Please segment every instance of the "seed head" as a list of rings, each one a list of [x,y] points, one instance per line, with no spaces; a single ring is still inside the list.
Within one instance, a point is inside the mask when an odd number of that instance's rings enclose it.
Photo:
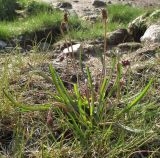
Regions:
[[[102,9],[102,18],[103,20],[107,20],[108,17],[107,12],[105,9]]]
[[[64,16],[64,22],[67,23],[68,23],[68,15],[65,11]]]

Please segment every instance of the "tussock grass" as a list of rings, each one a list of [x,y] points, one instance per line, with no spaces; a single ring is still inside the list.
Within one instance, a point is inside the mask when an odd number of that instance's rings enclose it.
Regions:
[[[97,91],[93,81],[93,77],[90,71],[90,67],[86,67],[84,71],[85,75],[85,84],[83,90],[80,83],[72,84],[73,88],[69,89],[66,88],[63,80],[52,65],[48,66],[53,55],[46,52],[42,54],[35,51],[39,50],[35,48],[34,53],[24,55],[15,50],[12,55],[7,54],[0,58],[1,69],[0,88],[0,139],[1,143],[0,150],[0,157],[42,157],[46,158],[59,157],[73,157],[92,158],[97,157],[104,158],[108,157],[111,158],[122,157],[126,158],[139,157],[158,157],[160,153],[159,140],[160,142],[159,133],[159,116],[160,110],[157,96],[159,87],[160,87],[158,78],[160,73],[156,68],[160,65],[159,59],[153,59],[156,64],[148,65],[143,73],[141,70],[141,77],[132,72],[131,66],[125,74],[126,68],[122,66],[119,58],[110,58],[107,67],[109,71],[106,76],[102,79]],[[120,80],[125,78],[125,86],[122,86]],[[104,33],[102,26],[99,22],[100,31]],[[37,29],[37,26],[33,27],[34,23],[28,28]],[[60,17],[55,20],[57,25]],[[95,33],[94,32],[90,37],[94,37]],[[113,82],[112,86],[109,85]],[[39,25],[43,23],[39,22]]]

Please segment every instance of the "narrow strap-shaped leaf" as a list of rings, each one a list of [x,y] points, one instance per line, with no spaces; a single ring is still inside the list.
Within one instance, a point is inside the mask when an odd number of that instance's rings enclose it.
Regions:
[[[74,130],[80,139],[84,139],[84,133],[81,129],[81,126],[78,125],[77,122],[73,116],[69,113],[68,114],[69,116],[72,121],[73,125],[73,126],[71,127],[76,129]]]
[[[62,81],[59,76],[59,74],[58,76],[56,72],[54,73],[57,75],[57,79],[58,79],[60,85],[63,92],[66,96],[72,105],[74,105],[73,98],[71,98],[71,97],[67,91]]]
[[[70,105],[69,101],[67,97],[63,92],[57,80],[57,76],[56,76],[54,68],[53,69],[52,65],[49,66],[52,78],[52,79],[57,91],[59,94],[63,99],[66,104],[66,105],[70,106]]]
[[[21,111],[27,111],[25,112],[34,111],[45,111],[52,107],[53,108],[57,108],[62,109],[66,112],[72,111],[72,109],[69,109],[69,108],[65,106],[65,104],[59,102],[55,102],[52,104],[45,104],[31,105],[23,104],[16,102],[12,96],[4,90],[3,91],[5,95],[11,102],[14,106],[14,107],[18,107],[19,108],[23,110]]]
[[[151,130],[149,131],[147,131],[143,129],[141,129],[131,128],[131,127],[120,124],[118,124],[118,126],[130,132],[135,133],[149,133],[147,134],[151,133],[155,132]]]
[[[122,114],[127,112],[135,105],[143,98],[148,91],[151,86],[153,82],[153,79],[150,80],[150,81],[144,89],[137,97],[138,98],[136,98],[125,108],[116,116],[120,116]]]
[[[90,116],[93,116],[94,108],[94,94],[93,85],[92,81],[91,74],[88,67],[87,68],[88,82],[89,87],[91,92],[91,99],[90,112]]]
[[[108,85],[109,81],[106,76],[103,81],[102,85],[100,89],[98,101],[99,103],[98,112],[101,112],[103,108],[102,103],[103,103],[106,92],[106,88]]]
[[[17,107],[23,109],[27,111],[44,111],[49,109],[52,105],[50,104],[46,104],[32,105],[26,105],[16,102],[12,96],[10,95],[12,94],[7,93],[4,89],[3,91],[5,95],[11,102],[14,106],[15,107]]]
[[[79,91],[78,88],[77,84],[74,85],[74,90],[76,94],[78,102],[78,107],[80,114],[85,122],[87,121],[86,116],[86,114],[82,108],[82,99]]]

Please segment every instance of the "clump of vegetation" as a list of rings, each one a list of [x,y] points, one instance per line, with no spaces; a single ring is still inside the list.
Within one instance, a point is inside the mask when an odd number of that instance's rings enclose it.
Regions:
[[[11,14],[11,12],[8,12],[9,15],[13,15],[12,21],[8,20],[7,18],[1,21],[0,19],[0,38],[3,40],[10,40],[16,38],[21,35],[28,35],[32,36],[32,35],[36,34],[36,32],[40,31],[44,32],[45,30],[49,30],[50,36],[53,36],[55,42],[55,38],[60,34],[59,24],[60,26],[61,21],[61,17],[63,16],[61,11],[57,11],[54,9],[48,4],[42,2],[32,1],[34,0],[28,1],[22,1],[20,0],[15,3],[20,5],[20,10],[22,10],[22,14],[23,14],[22,18],[17,18],[21,16],[18,14]],[[71,22],[73,27],[77,27],[79,25],[80,27],[80,20],[76,19],[75,20],[73,16],[70,21]],[[47,38],[48,34],[49,33],[46,33],[46,37],[42,37],[44,38]],[[7,17],[2,14],[2,17]],[[14,7],[14,13],[16,11]],[[31,40],[33,40],[32,37]]]
[[[26,11],[29,15],[38,14],[40,12],[54,12],[54,10],[52,6],[44,2],[45,3],[42,2],[40,3],[36,1],[31,1],[29,2],[25,5]]]
[[[45,51],[44,54],[39,54],[34,50],[36,53],[32,53],[25,55],[19,54],[15,47],[14,55],[7,55],[1,58],[0,62],[3,66],[0,81],[0,102],[1,100],[0,117],[1,121],[0,128],[0,140],[3,144],[0,147],[0,157],[4,155],[14,157],[45,157],[49,158],[56,157],[107,157],[111,158],[120,157],[157,157],[159,154],[159,115],[160,109],[157,105],[157,98],[155,98],[156,89],[158,85],[157,78],[152,79],[149,73],[143,78],[132,81],[131,67],[129,61],[120,61],[120,57],[113,57],[106,64],[106,42],[104,45],[104,52],[101,57],[103,68],[102,74],[98,81],[98,85],[94,84],[92,75],[89,67],[82,68],[82,51],[80,54],[79,60],[79,66],[84,78],[83,83],[77,80],[77,83],[69,83],[71,88],[67,88],[64,83],[66,83],[52,65],[49,63],[54,54],[48,55]],[[7,34],[8,30],[12,25],[12,36],[19,35],[27,31],[33,31],[37,30],[41,27],[56,25],[61,31],[63,36],[65,39],[68,47],[68,42],[72,46],[70,35],[75,34],[74,29],[68,29],[68,26],[76,25],[81,26],[75,19],[69,20],[66,13],[61,24],[62,13],[57,12],[53,14],[50,11],[45,14],[41,13],[24,20],[22,25],[22,21],[7,23],[9,24],[3,37]],[[113,22],[114,18],[110,14],[108,18],[107,12],[103,9],[103,24],[99,22],[100,30],[104,37],[104,42],[106,39],[106,29],[110,23],[106,24],[109,17],[109,22]],[[49,65],[50,76],[47,72],[36,70],[41,65],[45,69],[45,64]],[[37,101],[27,105],[26,94],[29,100],[33,96]],[[73,62],[68,64],[68,68],[78,65],[72,54]],[[1,23],[0,27],[5,29],[6,23]],[[45,82],[47,82],[47,87],[41,87]],[[65,32],[68,33],[69,38],[65,38]],[[77,69],[73,69],[77,72],[77,78],[79,78]],[[124,74],[125,67],[128,67]],[[11,32],[9,32],[8,37],[10,36]],[[80,33],[82,30],[78,28]],[[156,66],[159,64],[157,60]],[[64,25],[67,31],[64,30]],[[36,72],[32,69],[35,68]],[[124,20],[128,21],[128,18]]]
[[[3,20],[13,20],[17,14],[16,15],[16,10],[18,7],[18,0],[0,0],[0,21]]]
[[[112,59],[109,73],[105,73],[107,68],[104,66],[105,71],[103,71],[102,77],[97,90],[93,83],[93,79],[89,67],[84,70],[85,76],[85,90],[81,91],[81,83],[78,82],[73,85],[73,89],[67,89],[64,84],[63,81],[55,70],[51,64],[49,68],[51,76],[47,76],[44,72],[35,72],[46,80],[53,83],[55,88],[54,92],[47,90],[46,93],[50,99],[45,104],[32,105],[28,105],[24,103],[17,102],[11,93],[7,89],[3,89],[4,94],[11,102],[13,107],[18,114],[18,123],[15,128],[15,137],[14,156],[24,156],[26,150],[28,141],[31,141],[30,145],[37,146],[39,152],[30,151],[30,154],[39,157],[39,156],[46,157],[75,157],[79,156],[84,157],[132,157],[141,155],[154,156],[159,154],[156,144],[152,146],[147,144],[156,141],[158,134],[156,128],[155,130],[154,117],[158,116],[154,102],[149,102],[143,99],[147,97],[147,93],[151,87],[153,80],[151,79],[145,87],[132,95],[132,91],[126,91],[129,90],[130,84],[128,84],[124,91],[121,82],[123,75],[128,76],[122,73],[123,68],[118,57]],[[40,141],[41,142],[35,141],[35,131],[38,126],[34,124],[31,131],[28,131],[28,137],[25,132],[26,126],[22,131],[23,115],[29,115],[37,111],[42,115],[40,123],[42,135]],[[48,111],[47,117],[44,120],[43,111]],[[151,114],[150,109],[153,105],[154,118]],[[102,64],[106,61],[103,55]],[[146,126],[146,121],[150,122]],[[32,120],[33,124],[36,121]],[[110,83],[114,80],[113,84]],[[80,58],[80,64],[82,59]]]
[[[123,5],[119,4],[117,5],[110,5],[108,6],[108,10],[110,14],[110,22],[112,23],[119,22],[117,23],[122,23],[126,25],[133,20],[138,16],[143,14],[143,13],[147,11],[148,10],[146,10],[142,8],[138,8],[132,7],[128,5]]]

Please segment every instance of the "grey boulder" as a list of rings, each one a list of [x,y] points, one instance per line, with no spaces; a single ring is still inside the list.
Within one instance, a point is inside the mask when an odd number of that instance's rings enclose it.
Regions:
[[[142,37],[141,38],[141,42],[149,42],[156,43],[160,43],[160,25],[151,25],[146,31]]]
[[[107,34],[107,43],[110,45],[116,45],[122,43],[129,42],[133,40],[129,33],[128,33],[127,29],[119,29],[115,31]]]
[[[7,43],[3,41],[0,40],[0,49],[4,49],[7,45]]]

